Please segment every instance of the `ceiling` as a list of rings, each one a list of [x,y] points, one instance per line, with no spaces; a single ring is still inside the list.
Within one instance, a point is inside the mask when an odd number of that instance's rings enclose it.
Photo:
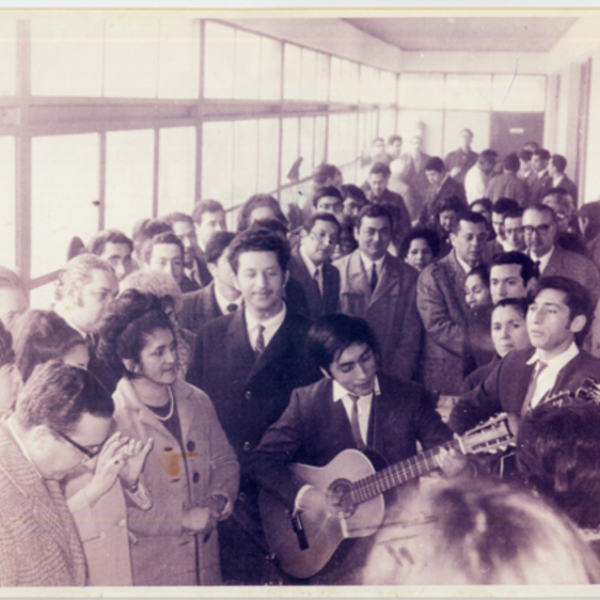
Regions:
[[[553,17],[495,17],[403,18],[375,18],[343,19],[358,29],[372,36],[406,51],[492,51],[549,52],[554,45],[572,26],[579,18]]]

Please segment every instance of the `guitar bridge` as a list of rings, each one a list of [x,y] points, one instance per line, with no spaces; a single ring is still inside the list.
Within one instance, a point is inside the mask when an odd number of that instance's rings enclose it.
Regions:
[[[300,549],[303,550],[307,550],[309,547],[302,521],[301,514],[297,513],[291,517],[292,527],[296,535]]]

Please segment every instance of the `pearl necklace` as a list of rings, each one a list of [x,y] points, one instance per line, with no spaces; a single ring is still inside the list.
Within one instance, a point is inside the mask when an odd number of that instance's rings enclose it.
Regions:
[[[156,418],[160,420],[161,421],[166,421],[170,419],[173,415],[174,411],[174,404],[175,404],[173,392],[171,386],[168,386],[169,393],[170,397],[170,408],[169,412],[166,416],[162,417],[155,413]]]

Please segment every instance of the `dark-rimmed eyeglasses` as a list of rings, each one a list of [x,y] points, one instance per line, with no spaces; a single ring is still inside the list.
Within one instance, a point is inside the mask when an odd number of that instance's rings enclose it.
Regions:
[[[79,444],[66,435],[59,431],[53,430],[54,432],[69,443],[83,454],[88,459],[92,459],[96,457],[101,451],[104,445],[104,443],[94,446],[93,450]]]
[[[549,230],[550,230],[551,226],[550,224],[542,224],[537,226],[525,225],[522,227],[524,234],[532,235],[534,231],[539,235],[544,235],[548,234]]]

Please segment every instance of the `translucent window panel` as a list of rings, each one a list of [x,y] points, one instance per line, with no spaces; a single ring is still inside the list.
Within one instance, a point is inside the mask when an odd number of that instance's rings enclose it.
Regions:
[[[470,129],[474,134],[472,146],[474,151],[479,152],[489,147],[490,139],[490,125],[491,113],[487,111],[446,111],[445,116],[443,158],[450,152],[457,149],[461,142],[459,135],[460,131],[466,127]]]
[[[302,117],[300,120],[300,155],[302,156],[303,160],[300,166],[299,177],[301,179],[309,176],[312,174],[314,167],[314,117]]]
[[[370,148],[373,140],[378,137],[377,120],[377,111],[370,111],[366,113],[366,140],[367,148]]]
[[[236,30],[236,37],[235,66],[234,91],[234,98],[239,99],[257,99],[259,95],[260,65],[260,37],[254,34],[241,30]]]
[[[63,14],[32,21],[32,43],[31,76],[32,94],[37,95],[47,95],[100,97],[102,93],[104,38],[104,21],[99,19],[90,19],[83,13],[72,13],[67,16]]]
[[[330,59],[328,55],[321,53],[317,53],[316,60],[316,99],[318,100],[327,101],[329,92],[329,69]]]
[[[336,57],[332,56],[330,62],[330,100],[336,102],[342,102],[344,96],[343,92],[342,69],[342,60]]]
[[[246,201],[249,197],[257,192],[258,150],[258,124],[256,120],[243,120],[234,122],[234,167],[233,190],[233,204],[237,205]]]
[[[86,134],[32,138],[32,172],[31,183],[32,207],[31,230],[31,277],[37,277],[62,268],[66,262],[68,245],[74,236],[78,236],[86,243],[98,228],[98,208],[92,204],[98,200],[99,184],[99,134]]]
[[[390,135],[395,134],[396,126],[395,127],[396,117],[396,111],[392,109],[388,110],[379,110],[379,136],[384,138],[386,142]]]
[[[398,106],[405,108],[421,108],[442,109],[444,106],[444,97],[445,83],[443,74],[430,74],[402,73],[400,76],[398,90]]]
[[[199,97],[200,49],[200,23],[197,19],[165,18],[160,21],[159,76],[158,94],[160,98],[189,99]]]
[[[232,204],[233,168],[233,122],[229,121],[222,122],[204,122],[203,127],[202,152],[202,198],[219,200],[227,209]]]
[[[55,300],[56,280],[49,283],[31,290],[30,295],[30,308],[33,309],[48,310]]]
[[[358,142],[358,150],[359,154],[367,153],[368,149],[368,143],[366,133],[366,127],[367,113],[363,111],[358,113],[358,129],[357,133],[358,137],[357,144]]]
[[[302,97],[301,90],[301,47],[290,44],[284,44],[284,89],[283,91],[284,99],[299,99]]]
[[[524,75],[494,75],[492,89],[492,110],[512,112],[533,112],[545,110],[546,90],[546,76]]]
[[[326,160],[326,134],[327,120],[325,116],[317,116],[315,119],[315,150],[314,161],[315,167],[317,166]]]
[[[303,47],[301,55],[301,96],[303,100],[314,100],[316,97],[316,53]]]
[[[154,130],[136,130],[130,131],[108,132],[107,137],[105,226],[122,229],[125,233],[130,234],[133,226],[139,219],[152,217],[154,168]]]
[[[260,99],[263,100],[279,100],[281,97],[281,83],[282,71],[281,60],[282,46],[281,42],[265,37],[261,37]]]
[[[14,95],[16,91],[16,20],[8,18],[3,17],[0,23],[0,95]]]
[[[355,160],[357,153],[357,113],[346,113],[339,116],[339,156],[340,164],[344,164]]]
[[[388,71],[382,71],[381,74],[380,84],[379,103],[395,104],[397,96],[396,89],[396,74]]]
[[[329,114],[328,141],[328,151],[327,162],[336,165],[341,164],[340,147],[340,114]]]
[[[293,204],[297,207],[294,213],[298,215],[297,208],[303,209],[312,206],[313,185],[311,180],[309,180],[282,190],[280,196],[280,205],[284,213],[289,215],[290,208]],[[296,218],[292,218],[290,225],[292,227],[301,225],[301,223],[296,215]]]
[[[289,183],[288,175],[299,155],[299,118],[286,118],[282,120],[282,159],[281,182],[282,185]]]
[[[235,56],[235,29],[209,21],[205,25],[204,60],[204,96],[208,98],[233,98],[234,90]]]
[[[341,101],[348,103],[358,103],[359,85],[359,64],[349,61],[342,61],[342,85],[343,93]]]
[[[179,211],[190,213],[193,207],[195,191],[196,151],[196,130],[192,127],[182,127],[178,128],[164,128],[159,131],[159,162],[158,193],[159,203],[158,212],[160,216],[170,212]]]
[[[0,187],[3,191],[2,198],[0,202],[0,265],[12,268],[16,267],[15,254],[16,232],[16,181],[15,150],[15,137],[0,137]]]
[[[360,103],[376,103],[380,102],[380,82],[379,78],[380,74],[379,70],[373,68],[365,65],[360,65]]]
[[[257,188],[260,193],[268,193],[274,190],[278,187],[277,180],[279,153],[279,119],[260,119],[258,123],[258,175]]]
[[[407,151],[410,139],[413,135],[420,134],[423,136],[423,151],[432,156],[440,156],[442,152],[443,115],[443,111],[426,110],[421,111],[398,111],[398,118],[397,133],[403,137],[405,146],[404,151]]]
[[[445,109],[468,110],[490,110],[491,106],[491,75],[478,75],[446,74]]]
[[[141,18],[126,14],[124,18],[110,20],[106,22],[105,35],[105,66],[104,95],[108,97],[156,97],[158,90],[159,22],[157,18]]]

